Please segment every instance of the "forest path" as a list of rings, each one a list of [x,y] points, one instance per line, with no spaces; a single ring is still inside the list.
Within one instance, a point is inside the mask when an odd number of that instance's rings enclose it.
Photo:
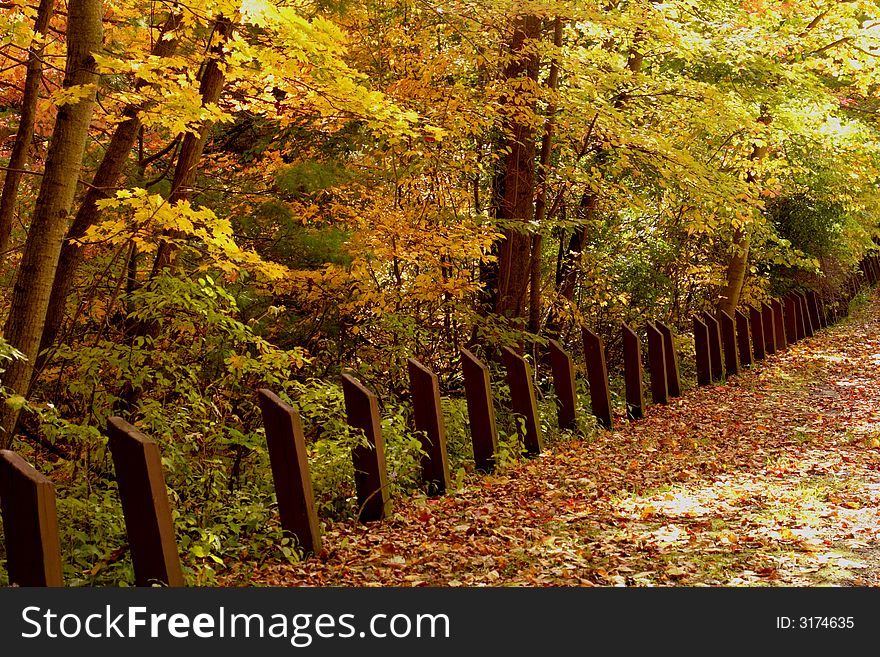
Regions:
[[[542,455],[490,476],[467,475],[462,487],[445,497],[396,499],[392,518],[365,526],[350,521],[328,525],[322,555],[295,565],[267,563],[225,581],[225,585],[338,586],[548,586],[676,585],[681,586],[755,586],[880,585],[880,335],[880,291],[874,290],[871,302],[840,323],[773,356],[721,385],[689,390],[666,406],[649,405],[644,420],[599,433],[595,439],[552,443]]]

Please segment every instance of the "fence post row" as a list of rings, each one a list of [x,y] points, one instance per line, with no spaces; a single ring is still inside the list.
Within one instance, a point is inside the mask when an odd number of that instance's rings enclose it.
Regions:
[[[638,336],[629,326],[624,323],[622,329],[622,336],[624,355],[624,370],[627,417],[631,420],[641,419],[644,415],[644,395],[643,384],[644,376],[641,353],[641,342]]]
[[[506,367],[507,380],[510,391],[511,410],[516,415],[520,415],[524,420],[524,425],[517,424],[517,431],[527,456],[537,456],[543,450],[543,439],[537,409],[536,395],[534,390],[532,372],[528,362],[519,354],[509,347],[505,347],[502,352]]]
[[[408,361],[408,369],[411,387],[415,429],[419,431],[422,448],[424,452],[421,458],[422,479],[426,486],[428,495],[443,495],[451,484],[449,472],[445,430],[438,379],[433,372],[411,357]]]
[[[298,412],[268,389],[258,389],[258,400],[265,429],[271,468],[282,530],[294,537],[305,553],[318,553],[321,549],[321,534],[315,506],[304,435]]]
[[[352,451],[356,492],[359,509],[358,518],[360,522],[365,522],[383,519],[389,515],[391,510],[391,503],[388,485],[384,443],[381,433],[381,428],[377,397],[348,373],[341,377],[348,424],[353,428],[362,430],[366,439],[366,445],[357,445]]]
[[[113,416],[108,419],[107,430],[132,559],[136,586],[150,586],[158,582],[175,588],[184,584],[168,496],[162,469],[160,452],[156,443],[120,417]]]
[[[6,568],[10,584],[22,587],[58,587],[63,586],[60,546],[54,489],[52,482],[36,470],[19,455],[9,450],[0,450],[0,507],[2,514],[6,551]]]
[[[736,309],[733,317],[720,310],[717,318],[706,312],[693,318],[698,384],[707,385],[752,363],[752,352],[757,360],[781,350],[848,315],[848,305],[862,287],[880,282],[880,256],[871,255],[862,260],[860,272],[847,278],[842,295],[827,301],[813,290],[796,292],[749,310],[749,317]],[[158,445],[121,418],[109,417],[107,429],[137,585],[184,586],[169,502]],[[21,586],[63,586],[55,496],[52,482],[11,450],[0,450],[0,500],[10,584]],[[321,550],[320,527],[316,512],[304,436],[298,412],[268,389],[259,389],[258,398],[264,424],[282,528],[309,554]],[[377,397],[353,377],[344,373],[342,380],[348,425],[364,432],[366,443],[352,449],[360,522],[387,518],[391,505]],[[414,359],[408,359],[416,429],[422,434],[422,475],[431,495],[444,494],[450,483],[439,382],[435,374]],[[490,373],[485,364],[465,348],[460,351],[476,470],[487,473],[495,469],[498,446]],[[503,350],[513,412],[526,420],[520,435],[528,455],[540,454],[543,444],[531,371],[526,359],[507,347]],[[672,331],[664,322],[647,323],[652,401],[667,404],[669,396],[681,396],[680,378]],[[603,427],[612,428],[610,394],[603,341],[586,327],[582,332],[593,412]],[[573,361],[556,340],[548,341],[560,429],[576,429],[577,397]],[[643,418],[644,384],[640,339],[625,322],[622,327],[627,416],[632,420]]]
[[[576,407],[577,409],[576,387],[574,369],[571,357],[562,348],[558,341],[551,339],[549,343],[549,351],[553,382],[557,400],[557,418],[560,429],[574,431],[577,426]]]

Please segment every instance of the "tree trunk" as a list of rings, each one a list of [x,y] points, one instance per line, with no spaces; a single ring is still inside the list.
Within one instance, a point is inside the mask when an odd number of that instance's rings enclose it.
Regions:
[[[44,47],[44,39],[53,11],[54,0],[40,0],[34,27],[35,38],[29,52],[19,123],[0,198],[0,258],[6,252],[9,246],[20,180],[27,165],[36,119],[40,85],[42,78],[42,59]]]
[[[14,361],[3,375],[2,384],[11,391],[26,396],[40,343],[53,281],[67,226],[67,218],[73,201],[95,101],[95,86],[83,98],[59,107],[48,151],[46,164],[13,293],[4,335],[7,342],[25,354],[26,360]],[[68,0],[67,53],[64,87],[95,85],[98,79],[92,54],[102,46],[102,0]],[[7,404],[0,404],[0,447],[8,448],[11,444],[19,412]]]
[[[534,209],[535,166],[535,128],[517,116],[523,112],[519,108],[508,121],[508,137],[505,142],[507,156],[505,160],[503,194],[496,212],[497,218],[507,221],[498,255],[498,276],[494,312],[504,317],[519,318],[523,316],[529,287],[532,240],[530,234],[523,229],[532,220]],[[513,59],[505,72],[505,77],[508,81],[528,79],[536,83],[538,72],[538,54],[530,42],[540,38],[541,20],[535,16],[522,16],[516,19],[514,34],[510,48]],[[508,97],[506,101],[511,106],[527,106],[533,113],[537,104],[532,91],[526,91],[533,96],[524,99]]]
[[[718,310],[723,311],[732,316],[739,303],[746,276],[751,234],[745,226],[736,230],[733,239],[733,252],[728,261],[726,286],[718,305]],[[750,161],[757,162],[761,160],[766,156],[768,149],[766,141],[759,145],[755,145],[749,157]],[[766,107],[762,107],[761,116],[756,120],[765,126],[769,126],[772,120]],[[747,173],[747,182],[752,183],[756,181],[757,177],[753,169]]]
[[[122,113],[124,119],[116,128],[91,183],[83,198],[75,217],[67,233],[60,257],[53,285],[40,347],[41,352],[53,345],[64,319],[66,303],[75,273],[82,259],[82,248],[79,242],[89,228],[100,221],[102,212],[97,206],[97,201],[108,198],[117,184],[131,151],[135,144],[141,125],[140,115],[147,107],[146,103],[126,105]],[[181,15],[175,12],[166,20],[151,51],[153,57],[169,57],[176,51],[179,40],[163,38],[167,34],[172,32],[180,25]],[[135,91],[148,84],[139,78],[134,85]]]
[[[728,261],[725,289],[718,304],[718,310],[733,316],[735,310],[738,305],[744,284],[750,246],[750,234],[744,229],[737,229],[734,234],[733,243],[733,252]]]

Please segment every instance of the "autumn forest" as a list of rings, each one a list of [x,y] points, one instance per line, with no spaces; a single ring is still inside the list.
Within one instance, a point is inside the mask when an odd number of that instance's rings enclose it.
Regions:
[[[880,251],[880,3],[869,0],[233,0],[2,0],[0,9],[0,449],[13,450],[55,482],[64,581],[71,586],[133,584],[134,575],[107,437],[109,417],[120,417],[159,444],[185,582],[191,585],[313,584],[496,585],[812,584],[816,572],[856,552],[880,527],[856,514],[870,502],[834,482],[834,464],[853,459],[875,478],[880,458],[879,302],[865,267]],[[700,386],[695,314],[733,315],[797,292],[813,294],[840,323],[713,386]],[[316,513],[326,538],[318,556],[280,526],[258,390],[271,390],[301,418]],[[671,327],[682,399],[650,408],[640,423],[626,417],[623,324],[647,347],[649,321]],[[369,437],[347,420],[344,375],[364,385],[378,400],[391,511],[383,523],[361,523],[353,455]],[[411,358],[437,375],[450,476],[445,496],[423,484],[424,437],[414,424]],[[462,371],[463,349],[485,362],[493,385],[497,438],[491,475],[477,465]],[[502,356],[512,350],[528,362],[545,453],[530,454]],[[574,362],[577,420],[560,429],[548,347],[563,347]],[[602,339],[614,427],[594,417],[596,389],[586,377],[583,328]],[[783,500],[797,520],[769,519],[747,504]],[[721,513],[698,524],[702,512],[669,510],[688,495],[694,505]],[[810,479],[770,492],[777,470]],[[702,480],[726,492],[709,500],[690,487]],[[0,584],[6,584],[5,553],[0,539]],[[645,385],[657,375],[645,356]],[[678,559],[688,546],[704,557]],[[736,467],[756,474],[737,480]]]

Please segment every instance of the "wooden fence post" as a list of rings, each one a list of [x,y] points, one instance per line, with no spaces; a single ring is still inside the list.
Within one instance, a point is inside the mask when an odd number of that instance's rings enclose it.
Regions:
[[[784,298],[785,310],[785,318],[786,336],[789,344],[793,344],[803,338],[803,330],[799,316],[799,309],[797,301],[794,295],[790,293]]]
[[[735,310],[736,335],[740,362],[743,367],[749,366],[753,363],[750,337],[749,321],[748,317],[739,310]]]
[[[697,381],[700,386],[710,385],[712,381],[709,346],[709,338],[708,327],[697,316],[693,316],[693,323],[697,376]]]
[[[22,587],[62,587],[63,581],[54,487],[49,479],[36,470],[19,455],[9,450],[0,450],[0,508],[2,512],[6,551],[6,567],[10,584]]]
[[[449,472],[445,428],[437,376],[415,359],[409,358],[408,369],[411,385],[415,427],[420,433],[420,438],[424,454],[421,459],[422,478],[427,487],[428,495],[443,495],[451,484]]]
[[[488,473],[494,470],[498,448],[497,433],[493,399],[488,369],[486,365],[467,349],[460,350],[468,413],[469,427],[471,435],[475,465],[478,471]]]
[[[761,303],[761,311],[765,350],[766,354],[771,355],[776,353],[776,333],[775,320],[772,307],[765,303]]]
[[[739,360],[737,356],[736,339],[734,319],[729,314],[722,310],[718,311],[718,320],[721,333],[725,370],[727,376],[738,374],[739,369]]]
[[[817,299],[819,307],[820,315],[822,316],[823,326],[827,328],[831,326],[833,322],[833,318],[830,310],[826,302],[824,295],[818,295]]]
[[[775,336],[775,342],[776,350],[780,351],[787,348],[786,329],[782,303],[778,300],[774,298],[771,302],[771,306],[774,318]]]
[[[822,320],[822,316],[819,309],[817,293],[813,290],[809,290],[806,294],[806,297],[808,304],[811,321],[815,331],[817,331],[824,327]]]
[[[754,357],[756,361],[761,360],[765,358],[765,349],[763,319],[762,314],[760,310],[750,306],[749,311],[750,325],[752,333],[752,340]]]
[[[656,321],[655,325],[662,335],[664,340],[664,352],[668,394],[672,397],[681,397],[680,379],[678,363],[672,331],[664,322]]]
[[[724,371],[721,347],[721,339],[720,326],[718,321],[712,314],[707,311],[703,311],[702,315],[704,323],[706,323],[709,334],[710,356],[710,363],[713,380],[720,381],[724,376]]]
[[[177,548],[175,534],[158,445],[123,419],[114,416],[108,419],[107,430],[126,527],[137,586],[151,586],[156,583],[162,583],[168,586],[185,586]]]
[[[293,536],[306,554],[315,554],[321,551],[321,533],[314,502],[313,490],[309,470],[305,440],[298,412],[268,389],[258,389],[258,400],[264,425],[274,485],[282,530]]]
[[[574,369],[571,357],[564,350],[557,340],[549,340],[549,350],[554,388],[557,400],[557,415],[559,429],[572,431],[576,430],[577,426],[576,410],[577,404]]]
[[[648,322],[647,327],[650,376],[652,399],[654,403],[668,404],[668,394],[665,359],[665,348],[662,334],[652,322]]]
[[[591,407],[600,425],[608,430],[613,427],[610,394],[605,356],[604,343],[598,335],[586,328],[582,328],[582,337],[590,391]]]
[[[794,297],[797,307],[797,315],[802,333],[799,337],[802,339],[813,336],[810,325],[809,317],[803,297],[799,293],[794,293]]]
[[[627,324],[622,325],[622,336],[624,355],[624,373],[626,397],[627,417],[631,420],[637,420],[642,418],[644,414],[643,367],[641,353],[641,344],[638,336]]]
[[[543,450],[543,441],[538,414],[531,369],[527,361],[510,347],[504,347],[503,353],[511,399],[511,409],[513,413],[522,416],[524,420],[524,428],[517,421],[517,429],[527,456],[537,456]]]
[[[806,295],[800,291],[796,295],[797,295],[801,308],[801,312],[803,319],[805,335],[807,337],[813,337],[816,329],[813,324]]]
[[[353,428],[362,430],[367,441],[367,445],[359,445],[352,450],[352,457],[355,474],[355,484],[359,509],[358,518],[360,522],[380,520],[388,516],[391,510],[391,501],[388,485],[384,443],[381,433],[381,425],[377,397],[350,374],[342,374],[342,384],[348,424]]]

